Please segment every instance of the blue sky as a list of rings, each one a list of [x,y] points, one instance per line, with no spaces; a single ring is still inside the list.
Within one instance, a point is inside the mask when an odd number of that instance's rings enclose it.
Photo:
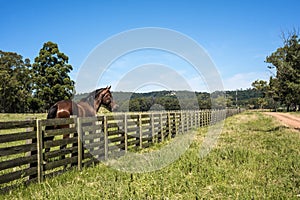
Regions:
[[[251,87],[251,82],[257,79],[268,79],[270,74],[264,61],[265,57],[282,45],[281,32],[287,32],[300,27],[299,12],[300,0],[270,1],[256,0],[248,1],[212,0],[180,1],[154,0],[150,1],[134,0],[107,1],[101,0],[73,1],[69,0],[53,1],[30,0],[26,1],[6,0],[0,0],[1,9],[0,18],[1,23],[0,40],[0,50],[16,52],[26,58],[30,58],[33,62],[44,42],[51,41],[57,43],[61,51],[68,55],[74,69],[71,76],[75,81],[81,66],[95,47],[112,36],[131,29],[147,27],[160,27],[175,30],[191,38],[204,48],[215,64],[223,82],[225,91]],[[99,79],[99,85],[111,85],[115,89],[119,78],[131,70],[129,66],[135,67],[144,63],[163,63],[178,71],[182,71],[178,66],[180,62],[185,70],[182,74],[188,81],[194,90],[206,90],[202,85],[203,81],[197,79],[190,66],[177,58],[171,59],[173,63],[166,56],[166,52],[162,53],[157,51],[145,51],[124,56],[113,63],[110,71],[115,70]],[[155,59],[149,60],[154,55]]]

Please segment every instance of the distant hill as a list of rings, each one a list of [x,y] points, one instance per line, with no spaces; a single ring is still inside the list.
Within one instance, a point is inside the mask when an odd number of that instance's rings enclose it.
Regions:
[[[118,92],[116,91],[112,93],[115,101],[119,106],[118,111],[122,112],[131,111],[137,111],[160,110],[183,110],[206,109],[211,109],[211,98],[218,98],[218,91],[211,94],[206,92],[179,91],[156,91],[145,93]],[[226,101],[226,107],[236,107],[236,106],[249,108],[248,107],[254,108],[259,105],[257,105],[257,99],[263,95],[261,93],[253,89],[248,89],[244,90],[232,91],[227,91],[223,92],[221,96],[226,96],[226,100],[221,100],[224,103]],[[75,95],[74,100],[78,101],[89,94],[87,93]]]

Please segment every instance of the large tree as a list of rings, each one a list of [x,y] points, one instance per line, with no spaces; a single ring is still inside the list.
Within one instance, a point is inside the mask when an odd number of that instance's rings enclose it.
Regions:
[[[28,99],[32,98],[31,97],[31,89],[30,64],[30,60],[28,59],[23,60],[23,57],[13,52],[5,52],[0,50],[0,85],[1,103],[0,108],[1,112],[27,112],[29,109]]]
[[[73,68],[68,62],[69,58],[63,53],[58,50],[58,45],[52,42],[46,42],[43,46],[39,53],[39,56],[35,58],[34,62],[32,66],[33,78],[34,86],[34,98],[31,103],[37,107],[35,108],[40,108],[39,111],[46,110],[52,105],[59,100],[68,99],[72,97],[74,93],[74,81],[71,80],[69,74]]]
[[[299,109],[300,101],[300,41],[299,37],[296,33],[292,33],[287,39],[284,39],[284,46],[277,49],[276,51],[266,58],[266,62],[272,64],[271,68],[276,68],[276,77],[272,79],[273,83],[273,87],[276,94],[274,94],[281,102],[287,106],[288,112],[291,108],[295,109]]]

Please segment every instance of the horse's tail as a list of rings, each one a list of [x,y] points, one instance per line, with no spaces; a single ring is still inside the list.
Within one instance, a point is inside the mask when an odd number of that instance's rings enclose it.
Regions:
[[[47,119],[52,119],[56,118],[56,116],[58,108],[57,104],[56,104],[52,106],[51,106],[49,110],[47,115]],[[54,127],[52,126],[46,126],[45,129],[46,130],[54,129]]]
[[[57,104],[56,104],[52,106],[51,106],[48,112],[47,119],[52,119],[56,117],[56,115],[58,108]]]
[[[47,115],[47,119],[52,119],[56,118],[56,116],[58,108],[57,104],[56,104],[52,106],[51,106],[49,110]],[[46,137],[44,135],[44,140],[46,141],[53,140],[54,138],[54,136],[50,136]],[[45,129],[45,131],[54,129],[56,127],[52,126],[46,126]],[[45,151],[45,152],[49,152],[50,150],[50,148],[46,148]]]

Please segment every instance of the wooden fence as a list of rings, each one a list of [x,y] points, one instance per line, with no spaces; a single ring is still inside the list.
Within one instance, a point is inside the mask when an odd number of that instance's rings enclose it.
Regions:
[[[156,142],[160,142],[174,137],[178,134],[187,132],[193,128],[211,125],[229,116],[239,113],[241,110],[233,109],[225,110],[185,111],[163,112],[129,113],[120,113],[89,118],[79,118],[75,117],[66,119],[46,119],[42,120],[36,119],[21,121],[0,122],[0,186],[3,191],[22,183],[29,183],[35,181],[42,182],[45,177],[57,174],[63,172],[72,167],[76,166],[80,170],[85,166],[104,160],[124,155],[128,151],[138,148],[146,148]],[[45,127],[62,125],[61,129],[55,129],[49,130]],[[52,140],[46,139],[50,137],[55,138]],[[65,139],[63,135],[70,135]]]

